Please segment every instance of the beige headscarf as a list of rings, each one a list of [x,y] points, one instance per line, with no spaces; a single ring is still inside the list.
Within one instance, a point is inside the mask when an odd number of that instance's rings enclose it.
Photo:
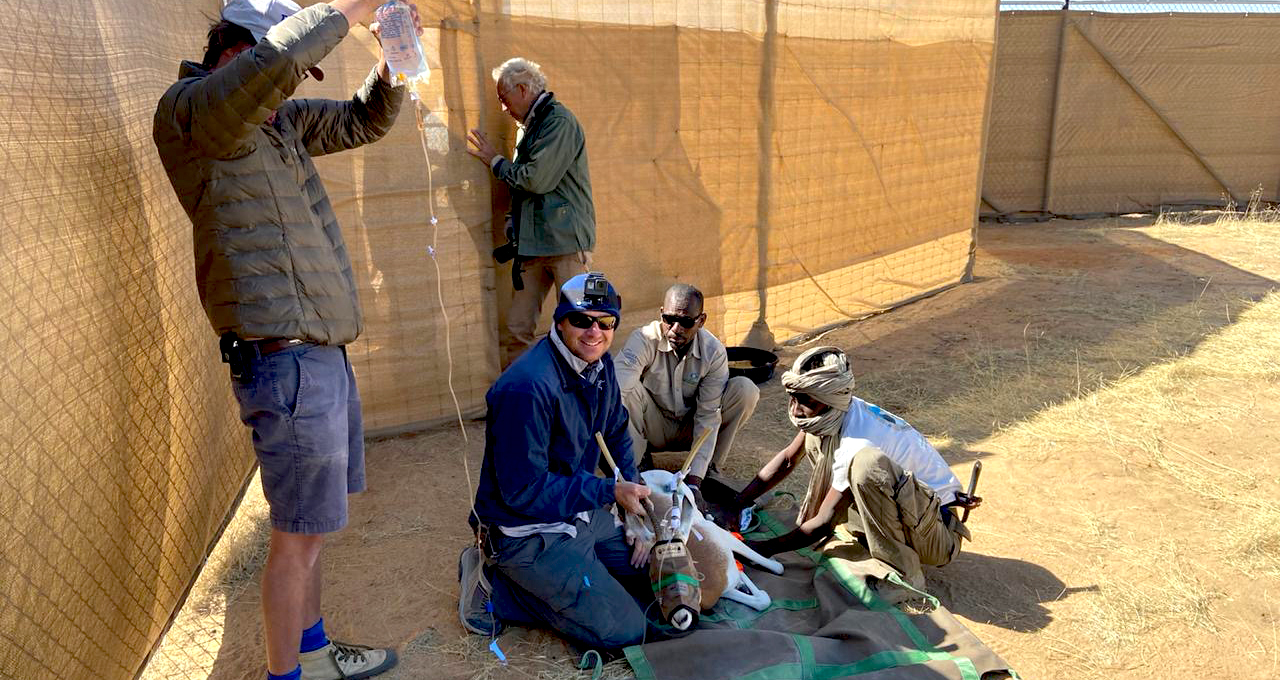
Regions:
[[[809,418],[797,418],[788,412],[793,424],[806,433],[805,450],[815,468],[797,518],[798,525],[816,514],[832,482],[832,464],[846,414],[853,394],[854,378],[846,355],[838,348],[826,346],[810,349],[798,356],[789,370],[783,373],[781,383],[788,393],[801,392],[831,408],[819,415]],[[815,364],[804,369],[806,365]]]

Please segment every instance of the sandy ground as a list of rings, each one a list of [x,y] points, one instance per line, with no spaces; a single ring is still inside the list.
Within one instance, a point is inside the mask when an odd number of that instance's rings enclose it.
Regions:
[[[901,415],[930,437],[963,480],[973,460],[985,461],[980,493],[987,503],[969,520],[975,539],[954,564],[928,571],[929,589],[1026,678],[1280,678],[1280,513],[1273,503],[1280,481],[1280,296],[1275,291],[1280,274],[1275,223],[1158,224],[1147,217],[1018,226],[981,225],[975,282],[829,333],[813,341],[842,347],[854,357],[859,395]],[[344,639],[398,646],[403,662],[386,678],[576,677],[564,646],[546,633],[516,630],[500,639],[512,665],[500,668],[481,640],[464,635],[456,616],[456,556],[470,536],[464,521],[481,454],[483,426],[472,422],[465,443],[457,427],[372,444],[368,452],[369,491],[354,501],[352,526],[332,541],[325,556],[325,610],[330,632]],[[263,558],[263,502],[252,488],[205,576],[144,678],[259,678],[263,672],[257,578]],[[784,397],[774,377],[740,441],[728,471],[745,478],[794,434],[784,414]],[[782,350],[785,364],[810,343]],[[609,676],[626,676],[626,665],[612,664]]]

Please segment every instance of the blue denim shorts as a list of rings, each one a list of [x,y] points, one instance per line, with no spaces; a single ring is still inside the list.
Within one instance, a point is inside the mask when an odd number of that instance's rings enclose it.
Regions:
[[[232,379],[233,389],[240,405],[242,421],[252,429],[252,438],[260,467],[263,492],[269,504],[272,528],[291,533],[313,534],[337,531],[346,525],[348,518],[348,494],[365,490],[363,434],[360,399],[352,370],[343,347],[303,344],[260,357],[253,362],[254,379],[246,384]]]

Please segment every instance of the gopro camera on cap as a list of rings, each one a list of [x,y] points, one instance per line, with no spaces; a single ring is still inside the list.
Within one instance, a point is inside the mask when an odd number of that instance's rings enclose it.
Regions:
[[[604,301],[608,296],[609,283],[603,274],[599,272],[589,272],[584,282],[584,299],[588,301]]]

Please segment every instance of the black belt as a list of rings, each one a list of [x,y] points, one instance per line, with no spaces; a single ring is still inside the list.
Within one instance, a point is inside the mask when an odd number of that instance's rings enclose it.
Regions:
[[[264,356],[272,354],[288,348],[310,343],[302,340],[287,338],[266,338],[266,339],[247,341],[241,341],[246,345],[255,347],[260,356]]]
[[[219,346],[222,361],[228,364],[231,377],[241,383],[247,384],[255,379],[254,364],[255,360],[291,347],[315,344],[306,341],[288,338],[266,338],[251,340],[241,339],[233,332],[226,332],[220,337]]]

